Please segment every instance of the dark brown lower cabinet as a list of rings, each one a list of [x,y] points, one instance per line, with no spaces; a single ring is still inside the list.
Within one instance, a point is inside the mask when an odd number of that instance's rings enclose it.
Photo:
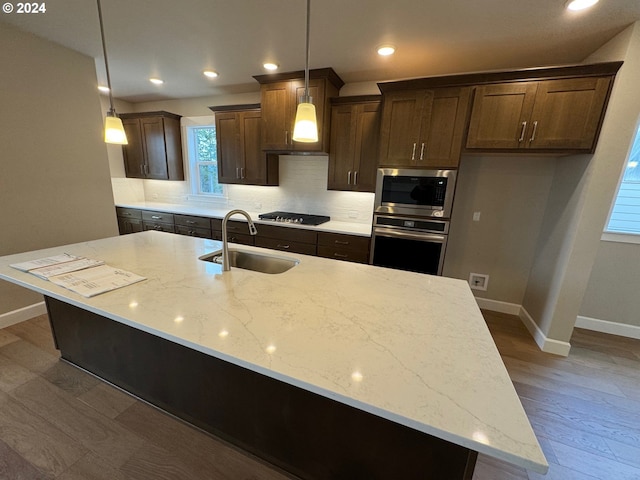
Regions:
[[[317,232],[309,230],[303,229],[261,224],[257,226],[258,233],[255,239],[255,246],[296,253],[311,255],[316,255]]]
[[[333,233],[318,232],[318,246],[317,255],[322,257],[354,262],[359,263],[368,263],[369,258],[370,238],[366,237]]]
[[[476,452],[292,385],[175,343],[75,306],[45,296],[55,342],[63,359],[202,429],[226,440],[303,479],[330,480],[436,479],[441,480],[471,480],[477,456]]]

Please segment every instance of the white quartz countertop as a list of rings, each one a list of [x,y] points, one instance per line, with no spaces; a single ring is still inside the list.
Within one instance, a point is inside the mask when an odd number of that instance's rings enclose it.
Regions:
[[[131,202],[127,203],[117,203],[116,206],[121,207],[155,211],[186,215],[192,215],[222,219],[233,208],[213,208],[179,204],[155,202]],[[370,223],[360,223],[332,220],[317,226],[298,224],[277,223],[278,226],[307,229],[321,232],[338,233],[370,237],[372,228]],[[259,213],[268,213],[266,212],[254,212],[248,211],[255,224],[277,224],[272,221],[259,219]],[[244,217],[238,215],[233,217],[233,220],[245,221]],[[310,213],[308,212],[296,212],[299,213]]]
[[[202,261],[197,257],[221,248],[221,242],[152,231],[0,257],[0,278],[186,346],[465,447],[541,473],[548,471],[547,463],[495,345],[466,281],[236,245],[231,247],[300,259],[300,264],[282,274],[271,275],[234,268],[223,273],[220,265]],[[9,265],[65,252],[103,260],[108,264],[147,277],[145,281],[88,299],[33,275],[13,269]]]

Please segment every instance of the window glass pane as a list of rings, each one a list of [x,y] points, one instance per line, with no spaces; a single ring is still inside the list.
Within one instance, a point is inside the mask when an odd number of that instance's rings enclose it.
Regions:
[[[620,233],[640,235],[640,168],[638,165],[640,161],[640,127],[639,127],[632,147],[627,165],[615,201],[606,231]]]
[[[213,194],[222,194],[223,190],[222,185],[218,184],[218,169],[217,164],[208,163],[206,164],[200,164],[199,169],[200,193]]]
[[[212,127],[208,128],[199,128],[195,130],[196,152],[196,161],[216,161],[217,157],[216,150],[216,141],[215,128]]]

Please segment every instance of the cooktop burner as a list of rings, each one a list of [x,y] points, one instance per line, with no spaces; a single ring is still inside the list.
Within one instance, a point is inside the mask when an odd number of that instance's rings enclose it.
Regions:
[[[259,219],[264,220],[271,220],[277,222],[302,224],[315,226],[330,221],[330,217],[328,216],[303,214],[290,212],[275,211],[258,215]]]

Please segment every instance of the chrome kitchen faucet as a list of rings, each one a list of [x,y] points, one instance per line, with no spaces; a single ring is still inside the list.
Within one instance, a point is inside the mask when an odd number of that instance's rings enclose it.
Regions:
[[[223,271],[230,271],[231,267],[229,259],[228,245],[227,232],[227,223],[230,217],[236,214],[240,214],[246,217],[248,224],[249,232],[252,236],[257,234],[257,230],[250,216],[245,210],[235,209],[228,212],[225,216],[222,222],[222,231],[223,253],[222,257]]]

